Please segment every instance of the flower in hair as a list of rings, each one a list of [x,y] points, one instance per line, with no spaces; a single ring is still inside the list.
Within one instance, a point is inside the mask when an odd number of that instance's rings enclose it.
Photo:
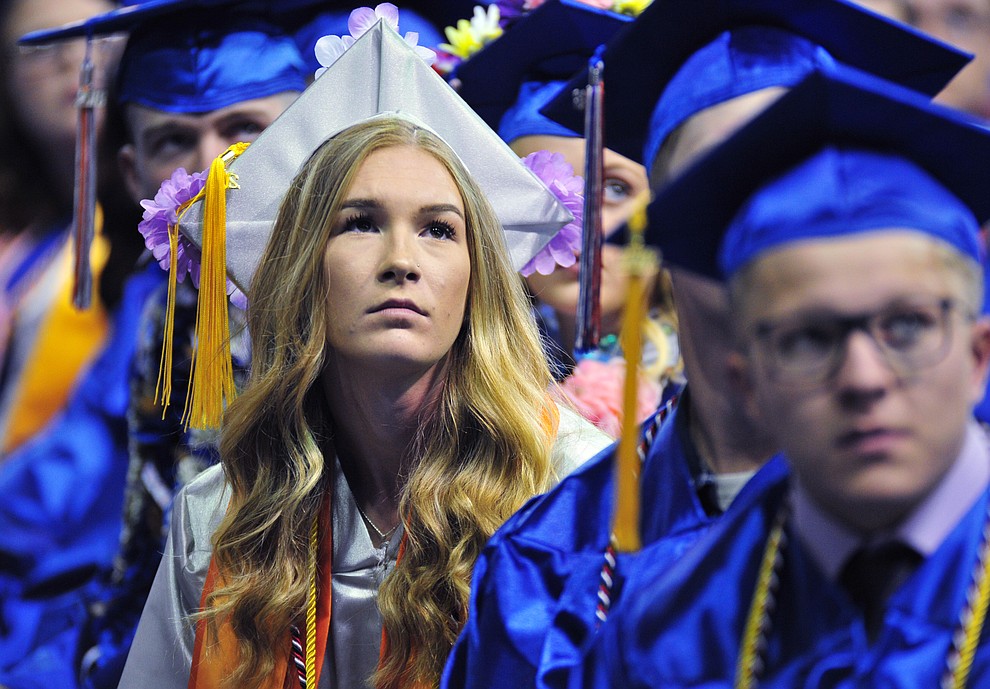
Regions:
[[[525,277],[537,272],[546,276],[551,273],[559,266],[566,267],[574,264],[581,250],[584,194],[584,183],[582,178],[574,174],[573,168],[564,158],[562,154],[543,150],[532,153],[524,158],[523,162],[548,188],[554,195],[573,215],[574,219],[559,230],[545,247],[538,252],[519,272]]]
[[[205,186],[208,175],[207,171],[189,174],[184,168],[178,168],[161,185],[153,200],[141,200],[140,205],[144,208],[143,217],[138,228],[144,238],[146,247],[150,250],[162,269],[166,271],[170,270],[171,252],[169,238],[170,227],[179,225],[179,209],[196,197]],[[176,257],[176,280],[182,283],[188,273],[195,287],[199,288],[201,252],[182,233],[178,233]],[[228,278],[226,292],[233,304],[243,310],[247,307],[247,298]]]
[[[448,26],[443,30],[448,41],[437,46],[442,50],[462,60],[467,59],[479,51],[486,45],[501,36],[503,31],[500,25],[500,9],[498,4],[493,3],[486,9],[480,6],[475,6],[471,20],[463,19],[458,20],[456,27]]]
[[[359,38],[376,24],[381,19],[395,31],[399,33],[399,11],[396,5],[387,2],[378,4],[374,9],[367,7],[361,7],[352,11],[348,20],[348,28],[350,35],[341,36],[331,35],[321,37],[317,42],[314,50],[317,61],[323,66],[314,73],[317,78],[330,66]],[[436,52],[418,44],[419,32],[409,31],[402,37],[428,65],[432,65],[436,59]]]

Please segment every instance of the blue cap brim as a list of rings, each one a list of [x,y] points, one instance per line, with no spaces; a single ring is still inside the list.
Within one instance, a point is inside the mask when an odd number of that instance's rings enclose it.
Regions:
[[[990,218],[990,130],[957,111],[934,104],[917,93],[845,67],[833,72],[815,72],[765,111],[674,179],[650,205],[646,242],[661,249],[665,262],[717,279],[724,277],[719,267],[719,249],[726,230],[746,201],[760,188],[831,144],[889,153],[908,160],[924,170],[966,205],[980,223]]]
[[[209,7],[230,4],[230,0],[148,0],[141,3],[122,7],[84,20],[49,29],[32,32],[20,37],[18,41],[19,45],[35,45],[51,43],[83,36],[96,36],[132,30],[144,22],[181,10],[197,7]]]
[[[126,5],[117,9],[80,21],[53,28],[28,33],[18,39],[19,45],[40,45],[83,36],[97,36],[133,30],[150,21],[176,13],[199,9],[220,9],[235,6],[258,12],[281,16],[300,9],[309,8],[320,4],[321,0],[279,0],[275,2],[264,2],[256,0],[146,0],[139,3]]]
[[[845,0],[656,0],[633,23],[610,40],[604,53],[605,75],[605,145],[640,163],[654,104],[684,61],[723,32],[737,27],[764,26],[788,30],[826,49],[836,60],[929,95],[937,94],[970,59],[968,54]],[[573,107],[571,91],[585,88],[586,75],[578,73],[542,113],[577,132],[583,131],[583,114]]]
[[[608,41],[618,30],[632,22],[631,17],[595,8],[575,0],[549,0],[507,28],[503,35],[457,67],[454,77],[459,80],[458,94],[492,127],[497,129],[504,113],[516,100],[523,82],[537,81],[542,82],[557,81],[569,78],[586,64],[588,59],[598,46]]]
[[[229,106],[239,102],[268,97],[285,92],[300,92],[305,88],[309,71],[293,37],[299,23],[311,18],[316,0],[291,0],[277,4],[255,0],[149,0],[127,6],[73,25],[26,36],[21,42],[51,42],[86,34],[94,36],[127,31],[129,38],[116,78],[116,99],[122,103],[135,103],[167,112],[206,112]]]

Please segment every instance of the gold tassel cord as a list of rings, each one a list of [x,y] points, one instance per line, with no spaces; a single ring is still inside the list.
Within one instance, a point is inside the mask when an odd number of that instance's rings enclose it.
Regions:
[[[646,225],[646,205],[649,199],[644,198],[630,220],[631,240],[626,252],[625,259],[630,278],[620,340],[626,363],[626,374],[623,393],[623,414],[616,466],[616,497],[613,534],[616,549],[620,552],[634,552],[640,550],[639,517],[640,508],[639,491],[640,460],[637,451],[639,429],[636,421],[638,382],[642,353],[642,324],[646,315],[646,292],[650,277],[657,270],[656,256],[644,246],[643,235]]]
[[[158,378],[156,384],[155,402],[162,405],[162,418],[164,419],[170,402],[172,386],[171,375],[173,363],[174,331],[174,321],[177,280],[178,224],[168,226],[170,257],[163,339]],[[194,199],[181,206],[178,212],[184,212]]]

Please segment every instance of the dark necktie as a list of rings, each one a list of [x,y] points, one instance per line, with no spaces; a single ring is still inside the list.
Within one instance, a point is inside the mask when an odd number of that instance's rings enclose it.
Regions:
[[[883,627],[883,620],[887,607],[887,599],[907,580],[922,561],[922,557],[914,548],[896,541],[862,548],[853,553],[842,569],[839,580],[851,599],[863,612],[863,619],[866,624],[866,634],[872,644]]]
[[[852,600],[863,612],[868,639],[871,643],[875,641],[882,627],[888,599],[911,575],[922,561],[922,556],[911,547],[899,542],[890,542],[877,546],[865,547],[858,550],[849,558],[840,575],[840,581]]]

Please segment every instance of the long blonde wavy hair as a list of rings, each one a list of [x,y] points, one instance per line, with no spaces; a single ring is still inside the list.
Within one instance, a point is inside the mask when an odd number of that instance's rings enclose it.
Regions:
[[[206,616],[212,628],[228,621],[238,642],[239,664],[230,677],[230,686],[254,688],[263,683],[287,648],[287,631],[305,611],[308,586],[308,533],[332,485],[333,449],[329,449],[333,426],[320,379],[327,353],[325,305],[330,297],[323,259],[331,225],[362,162],[377,149],[410,145],[428,152],[443,164],[460,190],[465,210],[471,271],[464,325],[445,361],[435,401],[422,411],[420,430],[405,455],[406,476],[398,505],[408,539],[403,556],[381,587],[378,599],[389,650],[374,677],[376,687],[436,685],[450,649],[465,620],[472,568],[485,541],[528,497],[548,489],[555,479],[550,459],[551,432],[537,420],[546,416],[551,378],[522,286],[510,265],[500,226],[490,205],[455,154],[434,134],[397,116],[358,123],[324,143],[301,169],[283,200],[271,237],[250,290],[249,324],[253,345],[252,379],[248,387],[227,411],[220,453],[232,492],[231,506],[214,537],[214,557],[224,584],[209,597]]]

